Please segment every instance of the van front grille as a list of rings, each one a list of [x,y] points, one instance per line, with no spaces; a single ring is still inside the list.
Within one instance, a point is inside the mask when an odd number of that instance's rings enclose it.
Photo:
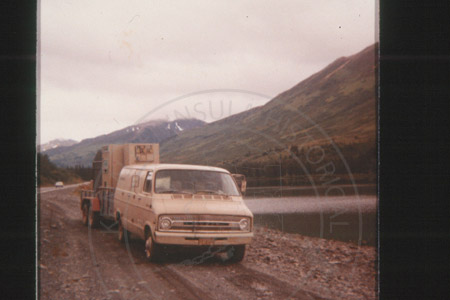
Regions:
[[[166,231],[194,232],[203,232],[226,231],[228,232],[233,231],[237,231],[241,232],[239,221],[245,217],[234,216],[206,215],[175,215],[171,216],[167,216],[171,219],[171,228]]]

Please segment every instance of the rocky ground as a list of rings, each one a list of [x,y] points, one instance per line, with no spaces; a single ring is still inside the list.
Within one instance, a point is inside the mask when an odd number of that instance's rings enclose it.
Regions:
[[[354,244],[337,241],[308,237],[296,234],[291,234],[260,227],[255,229],[256,238],[250,246],[246,263],[250,263],[254,269],[270,274],[281,280],[292,283],[300,289],[313,292],[329,299],[376,299],[376,252],[374,247],[364,246],[358,246]]]
[[[173,253],[161,263],[146,263],[143,252],[143,242],[132,237],[126,244],[120,244],[116,238],[116,230],[112,223],[106,223],[102,228],[91,229],[82,225],[77,196],[73,188],[53,191],[49,190],[39,196],[39,299],[46,299],[376,299],[376,248],[368,246],[358,246],[354,244],[281,232],[263,227],[255,227],[255,239],[248,248],[243,262],[236,264],[227,264],[222,261],[220,256],[205,252],[195,253],[180,251]]]

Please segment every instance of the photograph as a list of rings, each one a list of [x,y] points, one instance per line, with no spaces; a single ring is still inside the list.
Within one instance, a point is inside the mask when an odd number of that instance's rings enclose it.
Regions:
[[[37,165],[36,286],[38,299],[379,299],[378,192],[379,1],[348,0],[176,1],[61,0],[37,2],[36,161]]]

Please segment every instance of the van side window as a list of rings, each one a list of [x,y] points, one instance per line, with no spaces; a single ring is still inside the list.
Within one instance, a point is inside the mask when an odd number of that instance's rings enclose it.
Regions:
[[[152,189],[152,181],[153,173],[151,170],[147,175],[145,180],[144,191],[150,193],[151,193]]]
[[[139,186],[139,176],[135,175],[133,175],[132,178],[131,187],[134,188]]]

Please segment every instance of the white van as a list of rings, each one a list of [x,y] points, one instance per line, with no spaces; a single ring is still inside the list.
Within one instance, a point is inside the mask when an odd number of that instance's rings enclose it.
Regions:
[[[253,236],[253,215],[243,201],[242,196],[235,181],[226,169],[204,166],[173,164],[141,164],[124,166],[120,173],[115,192],[114,199],[115,218],[119,225],[119,240],[123,242],[125,230],[145,240],[145,252],[148,259],[154,261],[161,255],[162,245],[213,246],[224,250],[227,254],[227,259],[234,262],[241,261],[245,254],[245,245],[250,243]]]

